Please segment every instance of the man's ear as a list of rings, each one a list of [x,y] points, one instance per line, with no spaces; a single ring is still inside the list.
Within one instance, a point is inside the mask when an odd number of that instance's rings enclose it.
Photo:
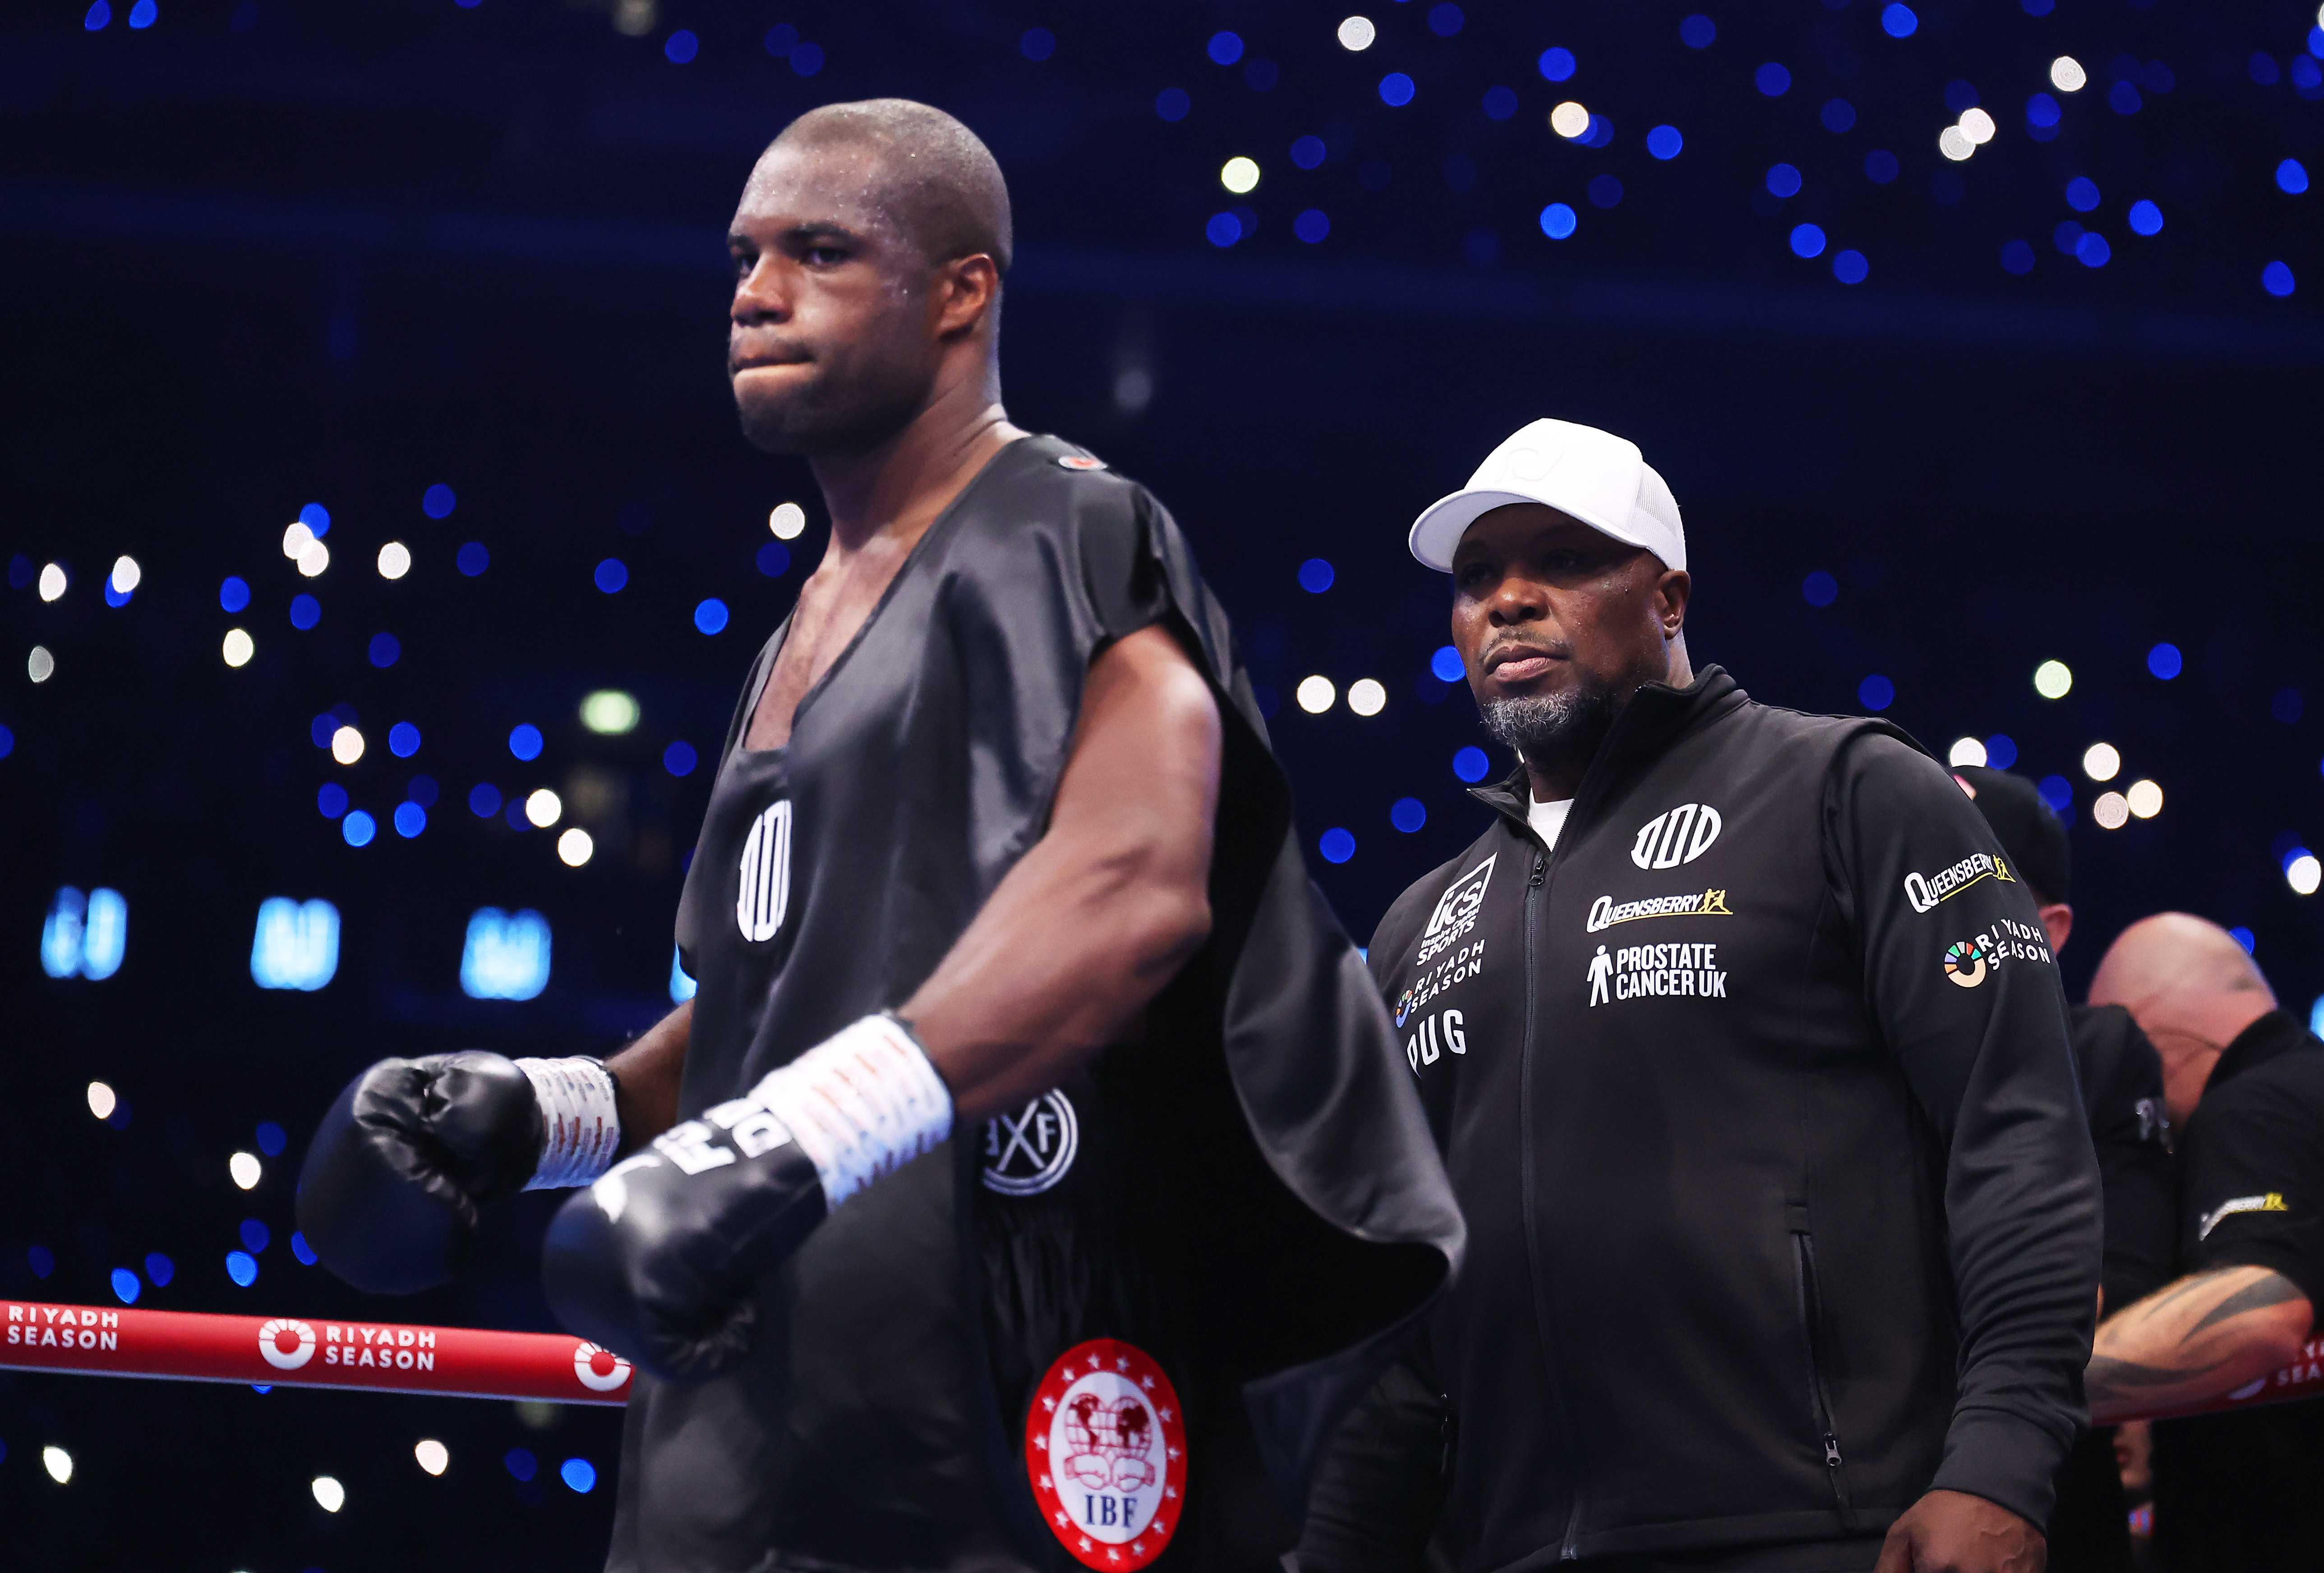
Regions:
[[[990,315],[996,304],[1001,283],[998,267],[991,256],[980,253],[945,262],[937,270],[936,294],[939,305],[936,327],[937,336],[950,340],[972,331]]]
[[[2069,939],[2073,926],[2074,914],[2070,906],[2064,903],[2051,903],[2039,906],[2038,914],[2046,933],[2050,947],[2053,953],[2063,949]]]
[[[1679,638],[1683,632],[1686,612],[1691,599],[1691,577],[1685,570],[1665,570],[1662,574],[1655,589],[1655,611],[1666,641]]]

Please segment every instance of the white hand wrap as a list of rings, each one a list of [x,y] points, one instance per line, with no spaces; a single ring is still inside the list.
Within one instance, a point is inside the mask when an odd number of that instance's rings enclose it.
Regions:
[[[909,1031],[891,1016],[873,1015],[853,1024],[764,1078],[749,1096],[779,1119],[818,1172],[827,1208],[835,1209],[861,1188],[934,1148],[949,1136],[954,1108],[948,1090]]]
[[[621,1139],[614,1079],[599,1060],[583,1057],[555,1059],[520,1059],[513,1062],[530,1081],[544,1118],[545,1139],[541,1156],[526,1190],[574,1187],[591,1183],[612,1164]]]

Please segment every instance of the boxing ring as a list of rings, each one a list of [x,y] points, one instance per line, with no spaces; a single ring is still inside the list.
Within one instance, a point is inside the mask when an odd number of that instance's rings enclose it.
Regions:
[[[567,1335],[423,1326],[368,1320],[215,1314],[0,1300],[0,1369],[162,1379],[392,1392],[410,1394],[620,1406],[627,1403],[632,1375],[629,1361],[585,1340]],[[2324,1396],[2324,1337],[2307,1341],[2296,1361],[2219,1399],[2140,1417],[2156,1419],[2226,1412]]]

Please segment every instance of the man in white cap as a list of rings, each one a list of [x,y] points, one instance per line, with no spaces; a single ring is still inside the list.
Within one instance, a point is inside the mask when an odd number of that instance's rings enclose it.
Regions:
[[[2040,1573],[2053,1475],[2077,1434],[2101,1257],[2097,1172],[2075,1086],[2062,995],[2036,906],[1970,801],[1907,736],[1878,719],[1816,717],[1757,704],[1718,667],[1692,667],[1682,634],[1691,595],[1684,533],[1672,492],[1632,443],[1589,428],[1541,419],[1517,433],[1411,528],[1414,556],[1452,577],[1452,630],[1487,731],[1519,758],[1508,778],[1474,793],[1494,816],[1471,849],[1412,886],[1379,924],[1368,960],[1392,1011],[1471,1233],[1468,1265],[1416,1348],[1350,1417],[1312,1498],[1297,1565],[1305,1573],[1449,1566],[1462,1573],[1545,1567],[1730,1573]]]

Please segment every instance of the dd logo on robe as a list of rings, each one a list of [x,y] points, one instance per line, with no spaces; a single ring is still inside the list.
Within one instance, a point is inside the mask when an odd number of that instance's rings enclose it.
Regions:
[[[988,1120],[985,1129],[982,1178],[984,1187],[1005,1196],[1028,1196],[1045,1191],[1063,1179],[1074,1162],[1078,1147],[1078,1121],[1073,1106],[1064,1092],[1052,1090],[1032,1100],[1015,1115],[1003,1114]]]
[[[779,931],[786,915],[791,846],[792,803],[787,799],[769,806],[752,825],[743,848],[738,874],[737,920],[742,938],[752,943],[765,943]]]
[[[1028,1410],[1025,1465],[1045,1522],[1071,1555],[1089,1568],[1133,1570],[1143,1568],[1164,1551],[1181,1520],[1187,1474],[1184,1417],[1175,1390],[1157,1361],[1133,1345],[1102,1338],[1079,1345],[1060,1357],[1041,1382]]]

